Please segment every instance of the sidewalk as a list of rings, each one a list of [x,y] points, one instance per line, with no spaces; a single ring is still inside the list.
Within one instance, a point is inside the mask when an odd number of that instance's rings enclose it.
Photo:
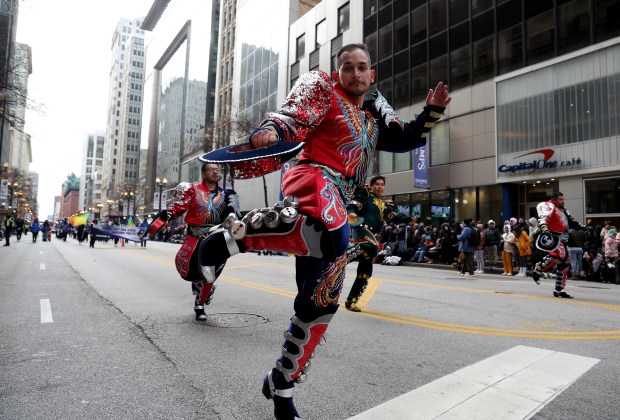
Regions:
[[[401,261],[401,265],[405,266],[418,267],[431,268],[443,270],[447,270],[457,272],[452,265],[449,265],[437,263],[430,264],[426,263],[420,263],[405,261]],[[493,269],[485,268],[484,270],[484,274],[497,275],[501,276],[503,272],[503,268],[497,268]],[[527,270],[526,275],[526,279],[527,277],[531,278],[531,270]],[[514,273],[512,277],[518,277]]]

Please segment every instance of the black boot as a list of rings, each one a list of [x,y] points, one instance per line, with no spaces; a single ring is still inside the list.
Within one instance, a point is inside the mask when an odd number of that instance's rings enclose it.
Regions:
[[[195,305],[194,310],[196,315],[195,320],[198,321],[205,321],[207,320],[207,316],[204,309],[204,305]]]
[[[572,299],[573,297],[574,296],[567,294],[563,289],[561,290],[554,290],[553,295],[554,293],[554,297],[567,298]]]
[[[273,399],[274,405],[274,415],[277,420],[294,420],[301,419],[293,402],[293,397],[294,380],[288,383],[283,379],[281,374],[274,368],[264,378],[262,390],[263,395],[268,399]]]

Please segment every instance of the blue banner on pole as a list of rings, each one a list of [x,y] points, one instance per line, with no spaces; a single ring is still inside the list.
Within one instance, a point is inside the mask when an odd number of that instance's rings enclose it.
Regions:
[[[117,238],[137,242],[141,242],[140,235],[143,234],[146,228],[126,226],[110,225],[93,225],[93,228],[97,231],[101,233],[109,236],[113,238]]]
[[[428,150],[426,145],[414,150],[414,186],[420,188],[429,188],[428,169],[429,160],[428,157]]]

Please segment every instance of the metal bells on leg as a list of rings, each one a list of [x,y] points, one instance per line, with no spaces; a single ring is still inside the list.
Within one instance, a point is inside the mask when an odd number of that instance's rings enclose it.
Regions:
[[[292,196],[286,196],[283,201],[279,201],[272,207],[268,207],[260,209],[255,209],[247,213],[243,218],[241,222],[256,230],[266,227],[271,229],[276,227],[281,223],[287,223],[287,224],[295,222],[299,216],[297,209],[299,205],[299,198]]]
[[[355,244],[349,244],[349,246],[347,250],[347,264],[353,261],[359,256],[361,255],[361,249],[359,245]]]

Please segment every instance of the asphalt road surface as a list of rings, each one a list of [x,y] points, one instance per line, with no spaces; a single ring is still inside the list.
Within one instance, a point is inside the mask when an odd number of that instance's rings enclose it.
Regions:
[[[0,419],[272,419],[272,405],[260,392],[263,377],[278,358],[295,297],[294,258],[247,253],[232,258],[217,283],[218,287],[204,324],[194,322],[192,288],[176,274],[173,259],[179,245],[152,242],[144,249],[131,243],[123,247],[98,242],[94,250],[73,240],[32,243],[29,235],[0,250]],[[363,299],[364,312],[352,313],[341,308],[328,328],[326,345],[319,347],[306,383],[296,386],[295,402],[304,419],[541,419],[620,419],[620,286],[572,281],[566,290],[577,297],[572,300],[554,298],[550,279],[538,286],[530,279],[485,275],[462,279],[453,271],[430,268],[377,265]],[[343,296],[352,285],[357,263],[349,264]]]

